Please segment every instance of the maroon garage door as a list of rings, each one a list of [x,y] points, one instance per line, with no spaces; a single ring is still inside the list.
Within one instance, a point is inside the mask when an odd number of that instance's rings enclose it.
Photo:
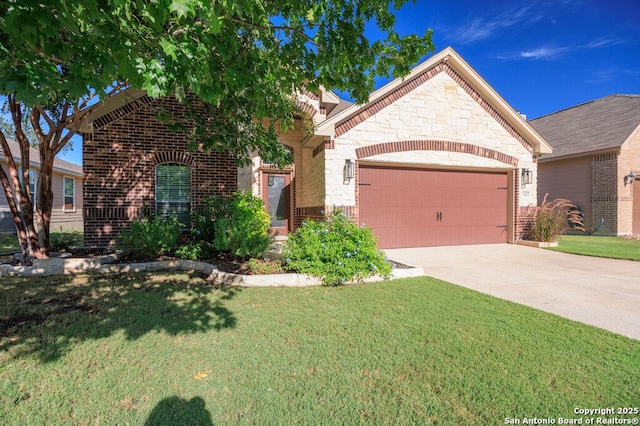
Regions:
[[[360,222],[374,229],[380,248],[390,248],[470,244],[507,243],[507,173],[496,173],[431,170],[361,166],[359,170],[359,208]]]

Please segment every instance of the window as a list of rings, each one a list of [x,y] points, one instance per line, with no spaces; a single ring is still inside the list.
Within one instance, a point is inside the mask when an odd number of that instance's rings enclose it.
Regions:
[[[163,216],[176,216],[181,223],[190,226],[191,196],[191,168],[186,165],[173,163],[157,164],[155,176],[155,200],[156,214]]]
[[[71,210],[75,210],[75,181],[73,178],[65,177],[63,178],[64,204],[64,210],[66,211]]]

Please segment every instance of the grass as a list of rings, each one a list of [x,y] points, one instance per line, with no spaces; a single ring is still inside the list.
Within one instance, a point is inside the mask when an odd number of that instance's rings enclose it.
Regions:
[[[571,235],[565,235],[560,238],[558,247],[549,249],[553,250],[568,253],[600,257],[640,261],[640,240],[628,240],[623,238],[617,237],[587,236]]]
[[[14,233],[0,233],[0,254],[11,253],[20,251],[20,248],[16,234]]]
[[[50,245],[53,251],[66,248],[70,246],[81,246],[83,243],[83,234],[78,231],[50,231]],[[15,232],[10,233],[4,233],[0,234],[0,254],[4,254],[20,252],[20,246]]]
[[[3,278],[0,282],[0,424],[271,424],[503,424],[506,417],[574,417],[574,407],[637,406],[640,377],[640,342],[426,277],[344,287],[213,289],[198,275],[170,273],[151,275]]]

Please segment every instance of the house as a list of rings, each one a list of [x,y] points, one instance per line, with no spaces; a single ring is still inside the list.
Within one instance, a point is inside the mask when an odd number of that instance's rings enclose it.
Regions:
[[[620,95],[616,94],[594,100],[537,118],[529,122],[554,148],[553,153],[540,158],[538,168],[538,201],[548,192],[550,198],[565,198],[571,200],[584,214],[585,228],[588,233],[619,236],[633,234],[640,235],[640,186],[633,177],[640,174],[640,95]]]
[[[280,135],[279,141],[293,152],[293,164],[281,170],[255,157],[251,166],[237,168],[231,155],[222,153],[188,152],[186,136],[172,131],[155,117],[159,108],[179,118],[185,109],[173,99],[151,99],[143,91],[130,90],[108,101],[83,124],[85,245],[113,244],[121,228],[139,215],[144,204],[158,211],[180,212],[184,219],[188,212],[198,208],[209,194],[245,189],[262,196],[272,219],[272,226],[282,237],[295,229],[306,218],[318,219],[338,208],[355,221],[373,228],[381,248],[441,245],[514,242],[521,237],[525,208],[537,201],[536,185],[529,178],[536,170],[538,156],[552,152],[542,137],[514,110],[450,47],[414,68],[406,78],[395,80],[373,93],[366,105],[349,104],[328,90],[298,94],[299,106],[315,126],[310,134],[299,119],[294,130]]]
[[[55,158],[52,177],[53,205],[50,226],[51,231],[83,231],[83,219],[82,214],[83,198],[82,178],[83,174],[82,167],[57,158]],[[4,191],[0,189],[0,233],[15,232],[15,227]],[[31,195],[35,204],[35,197],[38,175],[40,171],[39,152],[36,148],[30,148],[29,156],[30,182]],[[13,140],[7,139],[10,149],[18,167],[22,167],[19,144]],[[7,162],[4,154],[0,148],[0,165],[8,174]]]

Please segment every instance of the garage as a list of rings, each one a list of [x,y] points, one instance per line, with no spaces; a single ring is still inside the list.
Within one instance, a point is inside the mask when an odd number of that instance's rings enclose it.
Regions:
[[[506,243],[508,239],[508,174],[503,172],[440,170],[376,166],[360,164],[358,178],[359,206],[359,222],[373,229],[380,248],[391,248],[475,244]]]

